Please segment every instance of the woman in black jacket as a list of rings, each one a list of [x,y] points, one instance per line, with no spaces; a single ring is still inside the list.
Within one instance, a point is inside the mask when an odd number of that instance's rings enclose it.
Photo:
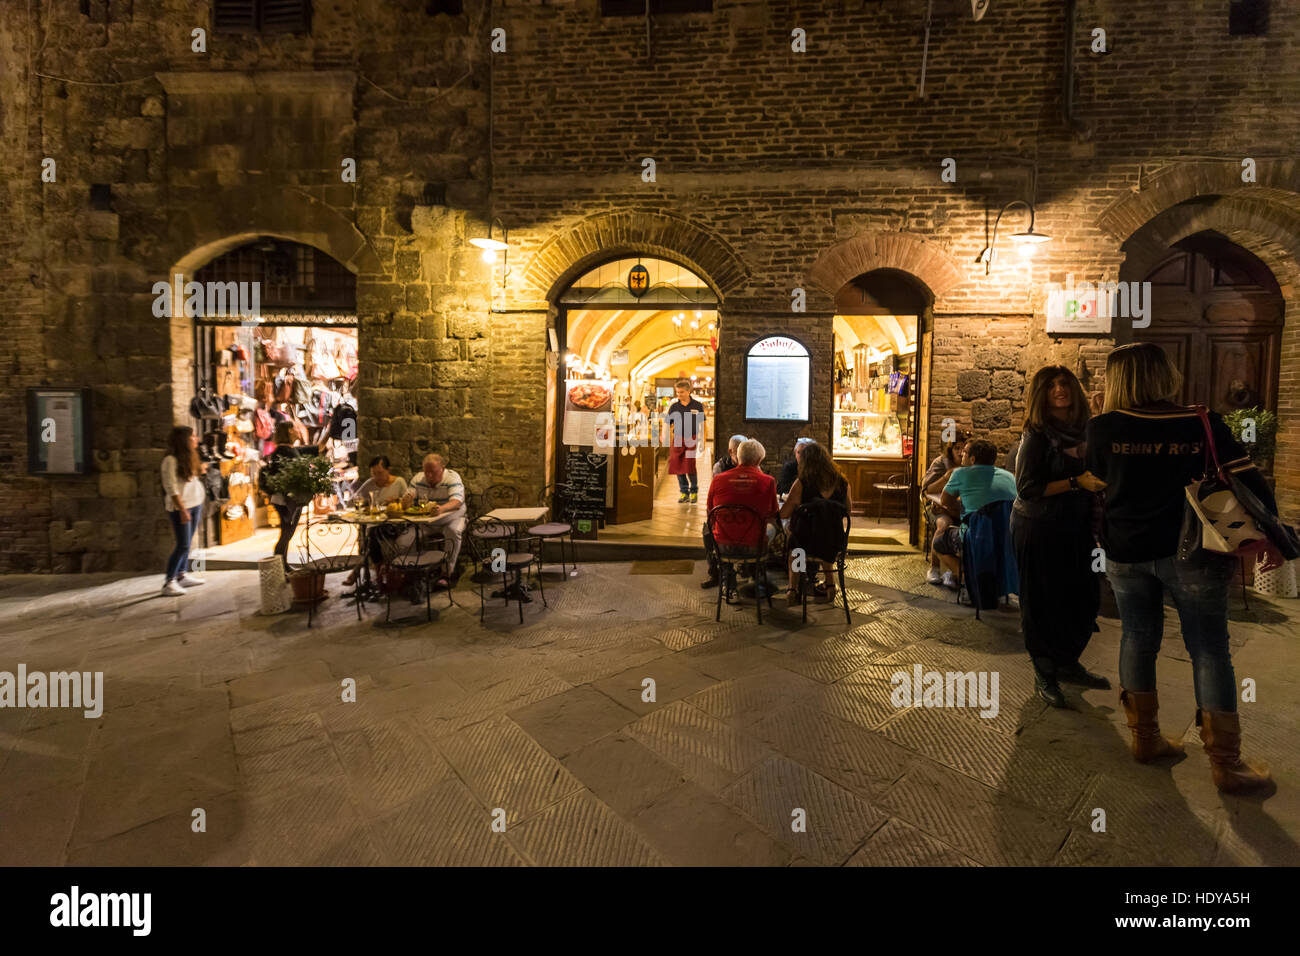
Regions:
[[[1020,606],[1023,637],[1034,667],[1036,693],[1054,707],[1066,707],[1060,681],[1106,690],[1110,681],[1085,669],[1078,660],[1094,631],[1099,604],[1099,583],[1092,568],[1095,543],[1092,527],[1093,493],[1105,486],[1086,470],[1084,437],[1089,415],[1089,404],[1075,375],[1064,366],[1047,366],[1035,373],[1027,394],[1025,427],[1016,457],[1017,498],[1012,511],[1012,533],[1020,580]]]
[[[283,494],[276,492],[271,494],[270,503],[278,515],[280,531],[273,553],[280,556],[288,570],[287,552],[299,522],[303,507],[302,503],[292,501]],[[276,424],[274,434],[275,449],[263,462],[259,478],[265,487],[265,479],[269,479],[285,461],[299,457],[301,448],[295,446],[295,430],[289,421],[281,421]]]

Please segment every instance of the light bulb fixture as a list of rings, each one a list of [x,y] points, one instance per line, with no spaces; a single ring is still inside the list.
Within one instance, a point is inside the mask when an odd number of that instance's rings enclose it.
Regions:
[[[484,237],[476,237],[469,239],[470,243],[483,250],[482,256],[485,263],[495,264],[497,252],[503,253],[503,270],[501,280],[502,288],[506,283],[506,279],[510,272],[508,265],[508,230],[499,218],[494,217],[489,224],[488,236]],[[500,238],[493,238],[493,226],[500,226]]]
[[[1035,210],[1033,204],[1023,200],[1012,200],[1002,207],[995,220],[991,238],[986,234],[988,241],[976,261],[985,264],[986,276],[990,272],[995,253],[995,247],[1001,218],[1013,206],[1023,206],[1029,211],[1029,223],[1026,231],[1012,234],[1009,238],[1023,250],[1050,241],[1052,237],[1034,231]]]

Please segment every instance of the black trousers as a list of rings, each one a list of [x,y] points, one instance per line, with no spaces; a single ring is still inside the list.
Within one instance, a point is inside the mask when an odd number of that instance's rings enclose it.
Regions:
[[[1100,600],[1100,582],[1092,569],[1094,541],[1090,520],[1060,521],[1033,519],[1013,512],[1011,523],[1012,538],[1019,572],[1021,624],[1026,648],[1031,658],[1049,659],[1058,666],[1076,663],[1095,630]]]
[[[273,553],[287,559],[287,553],[289,545],[298,525],[303,508],[300,506],[273,504],[280,521],[280,532]]]
[[[709,575],[711,577],[715,577],[718,572],[718,563],[716,543],[707,524],[703,529],[702,535],[706,554],[706,559]]]

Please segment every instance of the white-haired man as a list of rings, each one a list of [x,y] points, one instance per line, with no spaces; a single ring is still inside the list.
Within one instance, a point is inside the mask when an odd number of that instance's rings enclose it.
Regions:
[[[749,528],[735,522],[717,525],[717,541],[706,523],[703,534],[709,569],[708,579],[700,585],[704,589],[719,585],[719,571],[716,553],[717,545],[755,545],[774,536],[778,507],[775,479],[761,470],[760,466],[765,456],[765,447],[755,439],[747,439],[738,444],[738,465],[718,475],[711,482],[707,496],[707,505],[709,512],[719,505],[744,505],[754,509],[761,523],[757,528]],[[738,531],[754,540],[731,540]],[[765,585],[760,581],[755,583],[761,594]]]
[[[712,475],[716,476],[735,467],[739,464],[738,451],[740,444],[746,440],[746,436],[738,434],[730,437],[727,453],[715,462],[712,469]]]
[[[454,576],[466,522],[465,495],[463,482],[458,473],[446,467],[446,459],[440,454],[430,453],[423,459],[421,472],[413,476],[404,504],[409,505],[417,501],[434,501],[437,506],[434,512],[436,518],[430,526],[443,534],[449,573]],[[448,587],[448,579],[439,579],[438,586]]]

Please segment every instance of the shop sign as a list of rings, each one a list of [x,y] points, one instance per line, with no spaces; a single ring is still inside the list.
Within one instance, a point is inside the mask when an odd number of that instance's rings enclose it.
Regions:
[[[634,297],[639,298],[643,296],[649,291],[650,283],[650,274],[647,268],[638,263],[629,270],[627,281],[628,290]]]

